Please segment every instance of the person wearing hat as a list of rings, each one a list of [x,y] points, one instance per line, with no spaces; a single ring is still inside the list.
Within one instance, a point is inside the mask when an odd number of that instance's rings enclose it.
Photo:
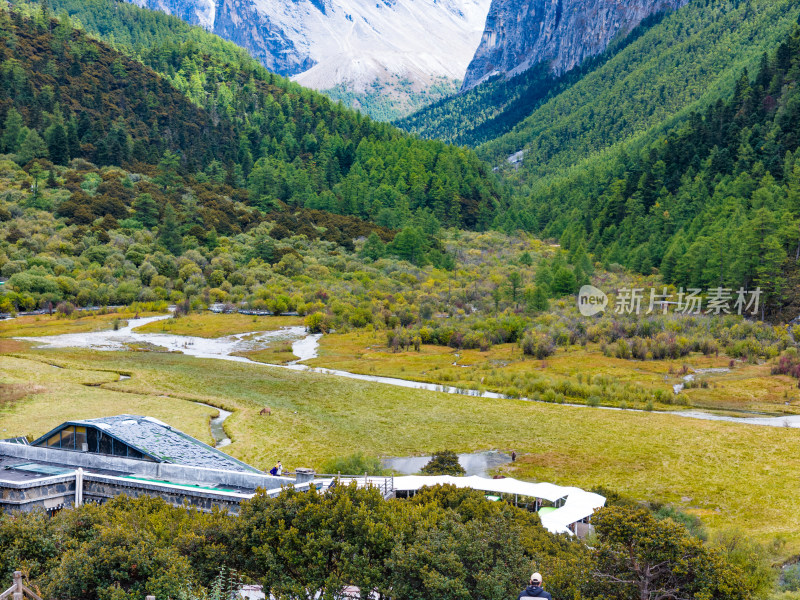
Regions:
[[[530,585],[523,590],[519,595],[518,600],[530,597],[543,598],[547,600],[552,600],[551,594],[545,591],[542,586],[542,574],[536,572],[531,575],[530,581]]]

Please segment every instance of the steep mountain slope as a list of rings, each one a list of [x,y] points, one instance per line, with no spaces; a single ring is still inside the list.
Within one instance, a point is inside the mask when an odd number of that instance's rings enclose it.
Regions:
[[[762,52],[772,49],[792,30],[800,10],[796,0],[728,0],[713,2],[695,0],[679,10],[674,11],[615,56],[560,94],[541,106],[510,132],[480,147],[480,154],[521,183],[538,185],[543,176],[564,174],[564,169],[638,137],[649,139],[689,113],[715,101],[730,90],[744,67],[756,65]],[[511,165],[505,159],[519,152],[525,153],[521,164]]]
[[[463,90],[470,89],[494,75],[501,74],[512,77],[542,62],[548,63],[555,74],[559,75],[580,64],[585,58],[601,53],[618,33],[626,33],[651,14],[682,6],[688,0],[627,0],[621,3],[601,0],[493,0],[480,44],[464,78]]]
[[[423,93],[433,87],[434,96],[450,90],[454,81],[461,79],[479,43],[490,0],[416,0],[405,2],[393,0],[299,0],[287,3],[264,0],[132,0],[138,5],[161,10],[203,27],[247,49],[273,72],[292,77],[302,85],[319,90],[338,89],[340,97],[357,103],[376,88],[395,102],[382,111],[392,113],[405,112],[424,99]]]
[[[55,26],[35,8],[33,19],[23,21],[16,10],[6,33],[15,40],[15,51],[6,45],[2,50],[9,61],[7,83],[0,91],[0,116],[6,129],[25,127],[25,138],[46,140],[24,155],[25,160],[48,156],[60,165],[76,157],[113,165],[170,163],[184,175],[220,178],[236,189],[240,199],[265,211],[288,205],[362,216],[388,224],[409,223],[416,213],[429,220],[464,227],[486,227],[502,194],[486,166],[472,153],[439,142],[416,140],[394,128],[334,105],[328,98],[273,75],[239,50],[217,52],[219,38],[200,30],[194,38],[178,45],[168,40],[174,18],[159,14],[153,21],[136,19],[138,13],[150,12],[133,6],[109,4],[104,25],[110,38],[117,32],[121,38],[161,41],[141,50],[140,59],[164,77],[73,31],[66,20]],[[66,152],[55,152],[55,130],[63,130],[71,139]],[[22,152],[24,136],[9,133],[14,142],[8,152]]]
[[[557,182],[532,194],[529,205],[550,234],[560,233],[563,246],[573,249],[587,248],[606,261],[627,264],[647,274],[656,266],[669,283],[698,289],[727,288],[729,295],[740,287],[762,289],[761,309],[774,312],[798,302],[798,263],[800,252],[800,31],[797,27],[772,53],[763,55],[753,78],[743,71],[731,95],[700,113],[692,113],[685,124],[636,153],[608,156],[586,176]],[[560,198],[559,207],[552,204],[553,197]]]
[[[3,61],[2,86],[0,90],[0,115],[6,124],[4,128],[5,152],[17,152],[31,132],[39,132],[41,139],[48,141],[58,130],[58,156],[53,159],[62,164],[73,158],[82,158],[105,165],[129,162],[157,163],[165,150],[181,153],[188,164],[197,165],[209,162],[208,155],[225,164],[235,159],[238,136],[231,121],[214,119],[152,70],[102,44],[91,41],[76,32],[65,22],[49,28],[41,18],[38,23],[22,19],[20,12],[9,14],[0,10],[4,37],[13,41],[13,49],[7,45],[0,46],[0,57]],[[21,120],[14,131],[9,130],[8,121],[12,108]],[[36,149],[35,155],[49,155]],[[47,69],[37,68],[38,64],[47,65]],[[31,155],[24,163],[39,156]]]
[[[429,139],[439,139],[460,145],[475,146],[495,139],[509,131],[545,102],[561,93],[589,73],[598,68],[639,38],[651,27],[659,23],[666,13],[660,12],[647,17],[635,28],[625,35],[619,34],[601,54],[587,59],[577,67],[560,76],[554,75],[548,63],[542,62],[509,79],[504,75],[497,75],[471,89],[441,100],[395,122],[401,128]]]

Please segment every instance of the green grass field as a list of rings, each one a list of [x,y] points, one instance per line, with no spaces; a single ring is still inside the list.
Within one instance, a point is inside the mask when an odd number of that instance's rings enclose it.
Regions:
[[[10,320],[0,321],[0,338],[17,337],[36,337],[107,330],[113,328],[115,321],[122,327],[127,323],[126,319],[135,316],[128,313],[111,313],[103,315],[83,315],[79,313],[74,313],[74,317],[64,317],[55,314],[51,316],[45,315],[25,316]],[[151,316],[143,313],[138,316]]]
[[[800,431],[788,428],[774,428],[692,420],[664,413],[617,411],[508,400],[491,400],[406,389],[250,364],[192,358],[177,354],[99,352],[82,350],[16,350],[0,360],[0,383],[35,386],[30,395],[8,402],[0,412],[0,427],[5,435],[39,435],[66,419],[128,412],[152,415],[209,442],[207,423],[212,411],[191,401],[200,401],[235,410],[225,426],[234,443],[225,451],[262,469],[281,459],[287,467],[318,466],[327,458],[362,451],[367,455],[398,456],[427,453],[446,448],[464,452],[488,449],[515,450],[521,458],[506,470],[510,475],[590,488],[601,485],[639,499],[665,501],[701,516],[711,529],[739,528],[764,541],[785,537],[787,554],[800,551]],[[257,415],[262,406],[271,406],[272,417]],[[131,374],[131,380],[118,381],[115,371]]]
[[[186,335],[210,338],[214,338],[243,333],[252,332],[274,331],[283,327],[299,325],[303,325],[303,318],[295,316],[251,316],[239,314],[221,314],[205,313],[194,314],[158,321],[136,328],[137,333],[169,333],[177,335]]]
[[[503,393],[518,377],[534,373],[554,381],[600,376],[612,378],[616,383],[652,390],[662,390],[672,395],[673,385],[681,382],[681,369],[685,367],[692,373],[695,369],[730,368],[729,372],[697,375],[698,380],[705,380],[709,386],[684,390],[673,405],[657,404],[659,410],[686,409],[679,401],[694,407],[726,411],[762,411],[772,414],[797,414],[800,410],[800,393],[794,380],[787,376],[771,376],[769,363],[755,364],[737,361],[730,367],[730,358],[723,356],[707,356],[697,353],[682,359],[650,361],[628,360],[605,356],[596,344],[559,348],[553,356],[540,360],[524,356],[517,344],[499,344],[484,352],[477,350],[457,350],[447,347],[423,345],[419,351],[392,352],[386,345],[385,332],[360,331],[321,337],[319,357],[306,362],[310,366],[332,368],[370,375],[379,375]],[[266,362],[275,362],[254,354],[251,359]],[[582,399],[569,399],[581,403]]]

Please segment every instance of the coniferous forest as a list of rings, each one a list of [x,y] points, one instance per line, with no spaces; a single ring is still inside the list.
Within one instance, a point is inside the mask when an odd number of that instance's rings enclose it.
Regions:
[[[458,474],[457,454],[495,449],[515,459],[490,473],[593,489],[607,498],[583,541],[546,532],[539,517],[517,506],[519,499],[441,487],[402,500],[348,485],[246,500],[238,517],[174,507],[153,499],[120,499],[57,514],[0,515],[0,576],[20,568],[47,598],[224,600],[242,582],[261,582],[278,599],[340,598],[348,585],[360,585],[363,598],[499,600],[514,596],[532,568],[543,571],[556,600],[600,598],[658,600],[796,600],[800,591],[800,567],[783,565],[800,551],[795,469],[800,413],[800,326],[789,323],[800,311],[800,4],[795,0],[692,0],[676,11],[655,13],[568,72],[556,75],[544,62],[508,80],[501,74],[392,123],[377,121],[269,71],[239,47],[171,16],[116,0],[41,0],[0,5],[0,417],[3,431],[35,439],[63,412],[152,410],[207,441],[213,408],[229,410],[226,452],[263,470],[277,459],[332,472],[386,473],[380,459],[437,453]],[[625,288],[660,290],[762,290],[757,310],[743,314],[680,314],[666,303],[643,314],[612,310]],[[223,369],[212,358],[137,339],[115,348],[38,347],[31,339],[114,331],[141,315],[136,334],[232,340]],[[582,315],[574,296],[590,283],[610,293],[604,314]],[[785,420],[786,427],[751,427],[741,415]],[[295,356],[297,340],[315,343],[313,358]]]

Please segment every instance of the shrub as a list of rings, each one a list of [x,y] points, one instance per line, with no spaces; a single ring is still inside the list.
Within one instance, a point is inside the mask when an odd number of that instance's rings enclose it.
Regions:
[[[56,308],[56,312],[60,315],[66,316],[67,317],[73,314],[75,307],[72,303],[68,302],[60,302]]]
[[[423,467],[420,472],[426,475],[450,475],[454,476],[465,475],[465,470],[460,464],[456,453],[448,450],[444,450],[433,454],[428,464]]]
[[[362,475],[366,473],[369,475],[384,475],[390,473],[383,466],[379,458],[372,456],[366,456],[361,451],[347,456],[337,457],[328,460],[322,463],[321,467],[322,473],[333,474],[341,473],[343,475]]]
[[[536,332],[529,332],[524,337],[522,341],[522,347],[524,355],[532,356],[540,360],[549,357],[555,353],[555,345],[553,341],[548,335]]]

